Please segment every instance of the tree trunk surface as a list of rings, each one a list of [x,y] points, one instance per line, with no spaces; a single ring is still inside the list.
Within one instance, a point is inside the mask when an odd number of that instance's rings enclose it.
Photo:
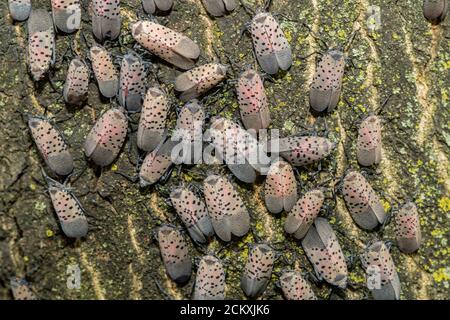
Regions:
[[[450,19],[438,26],[432,26],[423,18],[421,2],[414,0],[275,0],[270,9],[277,17],[293,50],[293,65],[290,70],[265,81],[274,128],[279,128],[283,136],[309,131],[328,136],[337,146],[329,158],[318,164],[298,168],[299,194],[321,185],[327,189],[326,208],[320,214],[327,216],[336,232],[345,255],[349,260],[351,286],[337,294],[346,299],[370,298],[359,256],[368,242],[375,238],[395,242],[393,220],[380,232],[367,232],[359,229],[352,220],[338,191],[335,200],[331,191],[348,168],[358,168],[355,149],[358,123],[370,112],[380,112],[383,121],[383,161],[376,169],[365,169],[369,181],[380,196],[386,209],[392,213],[406,200],[414,200],[419,209],[423,240],[420,250],[413,254],[402,254],[395,245],[390,248],[402,285],[401,299],[449,299],[449,242],[450,186],[449,173]],[[100,172],[86,162],[83,150],[84,139],[99,115],[110,107],[111,103],[100,98],[95,80],[91,79],[88,103],[79,109],[65,106],[61,94],[70,58],[76,53],[87,59],[88,45],[93,43],[87,0],[83,2],[83,32],[88,44],[80,34],[57,36],[57,58],[49,81],[32,82],[27,67],[27,24],[12,22],[6,0],[0,6],[2,14],[0,40],[1,60],[0,87],[0,299],[12,299],[9,278],[14,275],[26,277],[39,297],[45,299],[186,299],[191,296],[194,274],[186,286],[176,286],[166,275],[154,234],[158,225],[169,222],[182,226],[167,198],[171,189],[181,184],[201,186],[207,170],[229,174],[225,166],[213,167],[204,165],[173,170],[169,181],[143,190],[117,173],[135,176],[137,156],[135,139],[138,115],[131,115],[131,132],[117,161]],[[215,61],[230,65],[228,82],[203,100],[208,116],[221,115],[238,120],[239,112],[233,81],[248,66],[256,66],[249,35],[240,32],[251,17],[240,7],[226,17],[214,19],[208,16],[200,0],[177,1],[170,15],[157,18],[160,22],[187,35],[201,46],[200,64]],[[281,271],[293,268],[312,274],[312,268],[299,243],[284,233],[283,224],[286,214],[272,215],[266,210],[263,199],[263,177],[249,185],[234,181],[252,216],[252,232],[228,245],[214,239],[204,249],[189,242],[190,252],[196,260],[206,253],[217,254],[226,264],[227,299],[245,299],[239,283],[248,252],[248,244],[258,241],[270,243],[281,256],[275,264],[272,280],[261,299],[282,299],[282,294],[275,284]],[[45,166],[32,140],[25,119],[26,114],[43,115],[45,110],[66,138],[75,159],[75,172],[70,178],[71,186],[86,210],[91,231],[84,240],[72,241],[63,236],[40,172]],[[309,86],[320,54],[335,46],[343,47],[348,58],[340,103],[333,113],[319,116],[312,114],[308,102]],[[130,32],[130,22],[144,16],[139,0],[122,1],[121,8],[123,18],[121,40],[105,45],[118,58],[135,44]],[[173,80],[179,71],[147,54],[143,58],[149,62],[148,86],[160,84],[173,98]],[[67,286],[69,266],[78,266],[81,271],[80,288]],[[369,29],[371,6],[381,7],[381,23],[378,30]],[[325,283],[312,283],[313,289],[320,298],[327,299],[333,289]],[[50,1],[34,0],[32,6],[50,9]],[[250,8],[261,7],[263,1],[246,0]],[[173,128],[177,115],[172,111],[168,127]]]

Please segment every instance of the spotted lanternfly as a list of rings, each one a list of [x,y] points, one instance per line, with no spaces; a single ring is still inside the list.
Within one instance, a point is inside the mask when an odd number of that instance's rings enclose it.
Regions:
[[[94,45],[90,50],[90,56],[92,63],[93,70],[98,84],[99,89],[102,95],[107,98],[113,98],[117,93],[119,85],[119,81],[117,71],[114,66],[113,61],[110,55],[106,49],[98,45]]]
[[[31,10],[31,0],[8,0],[9,10],[11,15],[14,20],[19,21],[25,21],[29,17]]]
[[[337,106],[341,92],[343,76],[344,76],[345,61],[344,54],[340,51],[336,49],[332,49],[325,54],[317,66],[310,89],[310,104],[313,109],[318,112],[326,111],[330,112]]]
[[[207,12],[211,15],[216,17],[223,16],[232,11],[236,8],[237,4],[236,4],[235,0],[202,0],[202,2]]]
[[[171,279],[180,284],[186,283],[189,279],[191,275],[192,262],[190,258],[186,241],[181,232],[172,226],[165,225],[159,228],[157,233],[157,237],[161,254],[167,273]]]
[[[193,300],[225,300],[225,273],[223,265],[221,261],[213,256],[209,255],[203,257],[200,261],[195,281],[195,287],[194,291]]]
[[[236,123],[225,118],[217,117],[211,120],[211,127],[207,132],[205,136],[206,139],[210,139],[213,146],[214,146],[216,158],[217,157],[225,162],[232,173],[240,180],[247,183],[253,183],[256,179],[257,174],[255,170],[255,164],[258,160],[252,161],[251,157],[257,155],[257,141],[252,135],[241,127]]]
[[[158,148],[151,152],[147,154],[141,166],[139,174],[140,184],[141,187],[145,187],[153,184],[159,181],[169,169],[173,162],[172,161],[171,154],[172,150],[177,143],[172,141],[169,139]]]
[[[51,0],[53,20],[56,27],[60,30],[65,33],[71,33],[79,29],[80,29],[81,19],[81,11],[80,0]]]
[[[368,245],[365,251],[361,256],[362,265],[366,269],[367,279],[367,286],[370,290],[374,299],[377,300],[399,300],[400,296],[400,283],[396,268],[388,249],[382,241],[378,241]]]
[[[181,69],[187,70],[193,67],[200,54],[200,50],[197,44],[187,37],[180,33],[154,22],[146,21],[140,21],[132,25],[132,35],[136,41],[152,53]]]
[[[128,121],[123,108],[112,108],[105,112],[97,121],[86,138],[84,146],[86,156],[92,160],[96,164],[103,167],[111,164],[118,155],[126,137],[127,131]]]
[[[246,71],[240,76],[237,87],[237,93],[242,121],[246,129],[252,129],[257,132],[261,129],[267,129],[271,121],[267,98],[265,92],[262,80],[258,73],[251,69]]]
[[[251,22],[250,31],[257,59],[262,69],[269,74],[275,74],[280,70],[288,70],[292,64],[292,54],[290,45],[278,23],[270,13],[264,12],[256,15]]]
[[[316,296],[311,288],[309,284],[303,277],[300,272],[294,271],[290,271],[282,274],[280,278],[280,283],[281,287],[284,297],[288,300],[317,300]]]
[[[309,229],[302,241],[302,246],[308,258],[312,264],[317,275],[329,283],[344,289],[347,284],[348,273],[345,258],[340,245],[336,236],[328,221],[324,218],[316,218],[313,225]]]
[[[65,102],[71,105],[80,105],[86,100],[88,91],[89,79],[90,75],[89,70],[87,66],[80,58],[75,58],[71,60],[67,74],[66,80],[63,91],[63,95]]]
[[[37,81],[43,78],[43,77],[48,71],[50,67],[54,62],[55,58],[55,38],[52,19],[47,11],[42,9],[36,9],[31,12],[27,25],[28,25],[28,57],[30,69],[34,80]]]
[[[92,3],[93,12],[92,17],[92,27],[94,35],[101,43],[105,40],[115,40],[120,34],[121,25],[120,6],[120,0],[93,0]]]
[[[229,180],[224,177],[217,175],[209,175],[204,182],[204,194],[209,214],[214,230],[218,237],[224,241],[230,241],[233,234],[234,236],[240,237],[246,234],[250,227],[250,216],[240,196]]]
[[[381,163],[381,151],[382,147],[381,132],[381,120],[376,115],[372,115],[365,119],[361,124],[358,131],[357,150],[357,158],[360,165],[365,166],[369,166]]]
[[[181,100],[186,101],[197,98],[211,89],[225,79],[226,75],[227,69],[224,65],[213,63],[206,64],[180,74],[175,80],[175,90],[181,93],[180,98]]]
[[[291,234],[298,239],[302,239],[306,234],[319,213],[324,201],[324,195],[322,191],[318,189],[316,189],[308,192],[303,196],[299,199],[288,216],[285,222],[284,227],[286,233]]]
[[[84,213],[84,210],[77,198],[72,193],[69,189],[55,181],[51,181],[49,185],[49,192],[53,206],[58,217],[61,227],[65,235],[70,238],[78,238],[85,237],[88,231],[88,223]]]
[[[297,185],[292,167],[289,163],[279,160],[272,164],[268,172],[264,188],[265,198],[265,203],[268,210],[272,213],[279,213],[284,210],[288,212],[291,210],[297,200]]]
[[[397,243],[401,251],[407,253],[411,253],[419,249],[422,240],[419,217],[416,205],[412,202],[408,202],[400,209],[395,218],[395,223],[396,237]]]
[[[449,7],[449,1],[447,0],[424,0],[423,3],[423,13],[426,19],[433,24],[438,24],[445,20],[446,17],[448,13]]]
[[[275,253],[268,245],[262,244],[256,244],[250,248],[247,261],[241,278],[241,288],[248,297],[254,298],[262,294],[265,290],[271,278],[272,271],[275,258]]]
[[[344,177],[343,191],[344,199],[351,215],[356,224],[362,228],[367,230],[371,230],[384,222],[386,217],[384,208],[380,201],[378,196],[364,177],[364,176],[355,171],[351,171]]]
[[[47,119],[39,117],[29,117],[28,124],[33,138],[39,151],[45,162],[52,171],[59,175],[64,176],[70,174],[73,170],[73,158],[68,149],[68,147],[62,135]]]
[[[134,54],[128,54],[123,57],[120,72],[120,76],[119,101],[121,106],[132,112],[140,111],[142,106],[142,101],[145,94],[145,79],[146,75],[143,63],[140,57]]]
[[[15,300],[37,300],[37,298],[33,291],[31,289],[29,284],[25,279],[16,277],[12,277],[10,280],[10,283],[13,296]]]
[[[166,120],[169,109],[169,102],[165,94],[159,88],[154,87],[148,89],[147,93],[144,100],[139,122],[137,136],[137,144],[139,148],[145,151],[151,151],[155,149],[164,137],[166,125]]]
[[[170,197],[178,215],[186,226],[190,235],[194,241],[201,243],[206,243],[208,238],[214,234],[214,231],[204,202],[191,191],[186,188],[179,187],[171,192]]]
[[[174,2],[174,0],[142,0],[142,4],[145,12],[148,14],[154,14],[158,12],[166,12],[172,9]]]
[[[202,160],[203,128],[205,117],[205,115],[202,107],[197,100],[192,100],[183,107],[180,112],[177,119],[176,128],[177,137],[181,142],[183,149],[183,163],[188,164],[195,164]]]
[[[267,152],[278,153],[285,159],[293,165],[296,166],[301,166],[310,164],[322,160],[330,154],[336,145],[326,138],[314,136],[291,136],[289,137],[283,138],[270,141]]]

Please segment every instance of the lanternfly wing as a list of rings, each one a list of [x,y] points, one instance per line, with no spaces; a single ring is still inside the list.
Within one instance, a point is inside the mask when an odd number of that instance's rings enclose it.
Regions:
[[[105,40],[115,40],[120,34],[121,25],[120,6],[120,0],[93,0],[92,3],[93,8],[92,23],[92,27],[94,35],[101,43]]]
[[[381,163],[381,150],[382,146],[381,133],[381,120],[377,116],[373,115],[365,119],[361,124],[358,131],[357,150],[357,154],[358,162],[363,166],[369,166]]]
[[[136,41],[152,53],[156,55],[179,68],[186,70],[192,68],[200,54],[200,50],[197,44],[187,37],[160,24],[148,21],[140,21],[132,25],[132,35]]]
[[[281,287],[284,297],[288,300],[317,300],[315,295],[309,284],[302,276],[299,272],[293,271],[285,272],[280,278],[280,283]]]
[[[141,188],[156,183],[168,170],[172,164],[171,152],[176,143],[169,138],[161,147],[147,154],[141,166],[139,174]]]
[[[11,15],[14,20],[19,21],[25,21],[29,17],[31,10],[31,0],[8,0],[9,10]]]
[[[288,70],[292,64],[292,55],[291,48],[283,32],[275,18],[269,13],[258,13],[253,19],[251,23],[251,33],[254,49],[256,53],[257,59],[261,67],[266,73],[271,74],[277,73],[279,69]]]
[[[292,136],[276,140],[270,141],[267,152],[279,152],[282,157],[295,166],[301,166],[313,163],[322,160],[330,154],[336,145],[326,138],[314,136]]]
[[[197,272],[193,300],[225,300],[225,273],[222,262],[218,259],[212,256],[206,256],[201,259]]]
[[[236,8],[236,4],[235,0],[202,0],[202,2],[207,12],[211,15],[217,17],[223,16],[232,11]]]
[[[322,58],[317,67],[310,90],[310,104],[313,109],[318,112],[326,111],[331,112],[336,107],[340,96],[345,65],[345,59],[343,53],[338,50],[329,50]]]
[[[80,28],[81,20],[81,11],[80,0],[51,0],[53,20],[56,27],[63,32],[68,33],[72,33]]]
[[[297,185],[292,167],[286,162],[281,160],[272,164],[267,175],[265,186],[265,202],[268,209],[271,213],[279,213],[284,210],[288,212],[291,210],[297,200]]]
[[[401,208],[395,218],[396,235],[397,243],[401,251],[406,253],[410,253],[415,251],[419,249],[421,242],[422,237],[421,234],[420,223],[416,205],[412,202],[408,202]]]
[[[317,218],[314,223],[309,229],[302,241],[303,248],[308,258],[311,262],[317,274],[326,281],[331,284],[342,288],[346,288],[348,274],[347,267],[343,253],[334,232],[326,219],[322,218]]]
[[[154,150],[164,137],[166,125],[166,120],[169,108],[169,103],[167,97],[160,89],[153,87],[148,90],[144,100],[139,123],[137,135],[137,144],[139,148],[145,151],[150,151]]]
[[[262,80],[258,73],[253,70],[248,70],[243,73],[239,79],[237,89],[237,94],[240,106],[241,117],[245,128],[254,130],[257,132],[261,129],[267,129],[271,122],[267,99]]]
[[[178,283],[182,284],[187,282],[191,275],[192,262],[189,254],[187,244],[181,232],[173,227],[165,225],[159,228],[157,235],[160,251],[167,273],[171,279]]]
[[[47,11],[42,9],[36,9],[31,12],[28,22],[28,60],[31,73],[35,81],[41,80],[48,71],[50,67],[54,62],[55,52],[55,38],[52,19]]]
[[[221,64],[209,63],[211,64],[206,64],[180,74],[175,81],[175,90],[181,93],[179,98],[184,101],[188,101],[197,98],[224,80],[226,76],[227,68]]]
[[[86,99],[88,91],[89,79],[89,70],[85,63],[79,58],[74,58],[70,63],[63,91],[63,96],[66,103],[73,105],[78,105],[82,103]]]
[[[165,12],[169,11],[173,7],[174,1],[175,0],[142,0],[143,7],[145,12],[149,14],[154,14],[158,11]]]
[[[63,137],[59,131],[51,125],[49,121],[43,118],[35,117],[29,117],[28,123],[32,136],[41,155],[46,163],[52,171],[59,175],[67,175],[73,171],[73,158],[68,149],[68,147]]]
[[[256,179],[256,173],[255,168],[257,164],[249,162],[251,157],[257,155],[257,141],[252,135],[242,128],[236,123],[225,118],[217,117],[211,121],[211,126],[206,137],[210,137],[212,145],[214,146],[216,156],[225,162],[234,175],[240,180],[247,183],[253,183]]]
[[[423,11],[425,18],[433,24],[438,24],[445,20],[446,17],[448,13],[449,7],[449,1],[447,0],[424,0],[423,3]]]
[[[247,296],[254,298],[263,293],[267,286],[271,278],[275,255],[272,249],[268,246],[264,244],[257,244],[250,248],[246,265],[241,278],[241,287]]]
[[[232,234],[238,237],[245,235],[248,231],[250,227],[250,218],[247,210],[241,198],[231,183],[224,177],[216,175],[209,175],[204,182],[204,192],[206,203],[213,227],[217,235],[224,241],[230,241]]]
[[[117,71],[113,63],[112,59],[110,55],[106,49],[98,45],[94,45],[90,50],[90,55],[95,76],[97,80],[100,92],[105,97],[110,98],[114,97],[117,93],[119,85],[119,81]]]
[[[361,256],[361,260],[367,274],[372,277],[376,277],[373,279],[368,277],[367,281],[375,280],[375,283],[371,283],[371,291],[374,299],[379,300],[398,300],[400,296],[400,281],[394,263],[387,247],[382,241],[378,241],[371,244],[369,244],[365,251]]]
[[[53,206],[59,219],[62,230],[67,237],[76,238],[85,237],[88,231],[88,223],[82,207],[78,200],[71,192],[60,185],[51,185],[49,188],[49,192]]]
[[[183,145],[183,163],[188,164],[195,164],[202,160],[203,131],[203,127],[205,116],[202,106],[198,102],[197,100],[193,100],[182,108],[178,116],[176,127],[178,137]]]
[[[299,199],[288,216],[285,222],[284,227],[285,231],[290,234],[293,234],[296,239],[301,239],[305,236],[311,225],[314,221],[318,215],[323,204],[324,200],[324,195],[322,191],[318,189],[307,192],[307,193]]]
[[[146,77],[144,65],[140,57],[134,54],[126,54],[123,59],[121,64],[120,77],[119,100],[122,107],[126,108],[127,110],[135,112],[141,110],[142,102],[145,92],[145,77]]]
[[[214,231],[204,202],[191,191],[186,188],[178,188],[173,190],[170,196],[172,202],[179,216],[187,228],[189,233],[194,240],[200,243],[206,243],[208,238],[213,235]]]
[[[351,215],[355,222],[362,228],[370,231],[380,224],[383,223],[386,217],[384,208],[375,192],[363,176],[359,172],[351,171],[344,177],[343,191],[344,199]]]
[[[11,288],[13,295],[14,299],[17,300],[37,300],[37,298],[33,291],[32,291],[28,282],[24,279],[16,277],[12,277],[10,280]]]
[[[97,121],[91,130],[86,139],[84,146],[86,156],[98,165],[103,167],[112,163],[119,153],[125,140],[127,132],[128,121],[123,109],[112,108],[105,112]]]

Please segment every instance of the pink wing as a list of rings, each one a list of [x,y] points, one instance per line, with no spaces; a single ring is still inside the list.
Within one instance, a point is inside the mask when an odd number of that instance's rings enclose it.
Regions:
[[[206,202],[213,227],[217,235],[224,241],[231,241],[231,234],[240,237],[246,234],[250,227],[250,218],[247,210],[240,196],[231,183],[224,177],[216,175],[209,175],[204,182],[204,193]]]
[[[179,283],[185,283],[190,278],[191,272],[191,262],[186,241],[180,231],[170,226],[161,226],[158,231],[158,241],[160,250],[165,267],[168,274],[173,280]]]
[[[282,161],[278,161],[272,164],[268,172],[265,185],[265,202],[268,209],[271,213],[278,213],[283,210],[290,211],[297,200],[297,184],[292,167],[286,162]]]
[[[170,105],[166,95],[159,88],[153,87],[148,90],[144,100],[139,122],[137,137],[137,143],[139,148],[146,151],[153,151],[161,141],[164,136],[165,128],[166,130],[166,121]]]
[[[85,150],[86,156],[92,159],[97,165],[106,166],[112,163],[119,153],[125,140],[127,133],[128,120],[124,114],[122,109],[115,109],[110,109],[101,116],[91,130],[86,139],[85,144]]]
[[[270,281],[275,257],[273,250],[268,246],[264,244],[257,244],[250,248],[246,265],[241,280],[241,286],[246,295],[254,298],[261,294],[265,289],[269,281]]]
[[[32,135],[37,147],[48,166],[56,173],[59,175],[68,175],[73,169],[73,158],[68,149],[68,147],[63,137],[59,131],[51,125],[49,121],[45,119],[37,117],[30,117],[28,122]]]
[[[193,300],[224,300],[225,296],[225,272],[221,261],[216,258],[212,256],[206,256],[201,259],[197,272],[195,284],[194,295]]]
[[[325,197],[322,191],[318,189],[316,189],[308,192],[303,196],[299,199],[289,214],[285,222],[284,228],[287,233],[292,234],[298,239],[303,238],[315,219],[318,215],[323,204]]]
[[[300,166],[310,164],[321,160],[329,155],[334,148],[334,143],[327,139],[322,137],[310,136],[304,137],[291,137],[280,139],[280,154],[293,165]]]
[[[191,69],[194,65],[194,60],[198,58],[200,54],[200,50],[197,44],[187,37],[175,31],[156,23],[148,21],[139,21],[132,26],[132,34],[136,41],[152,53],[182,69]]]
[[[67,74],[66,81],[64,87],[63,93],[65,101],[70,104],[79,104],[85,100],[87,95],[89,82],[89,69],[83,61],[78,58],[74,58],[71,62]]]
[[[291,300],[317,300],[315,295],[308,282],[304,280],[304,279],[300,273],[295,271],[285,272],[280,278],[281,288],[286,299]]]
[[[62,229],[67,237],[78,238],[86,236],[88,229],[88,224],[82,208],[78,200],[67,190],[61,187],[55,186],[51,186],[49,189],[50,196],[55,210],[59,219]]]
[[[200,199],[191,191],[186,188],[178,188],[173,190],[170,196],[172,202],[178,214],[183,222],[186,226],[192,238],[196,241],[201,243],[205,243],[208,237],[213,235],[213,228],[204,202]]]
[[[252,70],[245,71],[238,80],[237,93],[240,106],[241,116],[243,122],[246,129],[253,129],[257,131],[261,129],[265,129],[269,126],[271,122],[267,99],[262,81],[258,73]]]

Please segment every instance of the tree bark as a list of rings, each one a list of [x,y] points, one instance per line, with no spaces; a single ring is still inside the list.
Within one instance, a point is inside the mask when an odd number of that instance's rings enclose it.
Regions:
[[[265,81],[274,128],[280,129],[283,136],[311,130],[328,137],[338,145],[332,155],[323,163],[297,169],[300,194],[318,186],[327,188],[326,209],[320,214],[328,217],[349,260],[351,287],[336,293],[347,299],[359,299],[371,296],[365,286],[365,275],[358,258],[366,243],[374,238],[395,241],[393,220],[380,232],[365,232],[354,224],[339,193],[335,201],[331,191],[348,168],[358,168],[355,148],[358,123],[370,112],[380,112],[383,122],[383,161],[376,169],[365,169],[369,181],[380,196],[386,209],[392,212],[408,199],[415,200],[420,213],[423,243],[418,253],[405,255],[394,246],[390,249],[402,282],[402,299],[448,299],[450,274],[448,249],[450,201],[449,158],[450,134],[449,127],[450,63],[449,18],[438,26],[432,26],[423,18],[421,2],[408,0],[321,0],[275,0],[270,10],[275,13],[292,47],[294,62],[290,70]],[[12,299],[8,278],[14,275],[27,277],[38,297],[45,299],[139,299],[190,298],[194,275],[186,286],[178,287],[166,275],[153,234],[158,225],[169,221],[182,226],[168,200],[170,190],[181,183],[201,186],[206,170],[230,174],[225,167],[195,166],[174,170],[166,183],[144,189],[120,176],[118,172],[134,176],[137,157],[135,138],[138,115],[132,115],[132,130],[117,162],[100,172],[87,163],[83,151],[84,139],[95,121],[112,104],[100,98],[94,79],[90,85],[88,104],[80,108],[65,107],[61,94],[72,49],[86,59],[88,50],[81,34],[57,36],[57,60],[50,76],[56,90],[46,81],[33,83],[27,69],[27,24],[11,22],[6,1],[2,1],[0,97],[0,299]],[[248,65],[257,68],[248,34],[240,35],[241,30],[251,17],[240,6],[228,16],[214,19],[207,15],[200,0],[177,1],[171,14],[157,19],[170,27],[183,32],[200,45],[202,53],[199,63],[218,61],[230,65],[228,82],[203,101],[209,117],[218,114],[239,119],[238,106],[232,82]],[[239,278],[247,256],[247,244],[257,241],[269,242],[282,256],[276,263],[272,279],[262,299],[282,299],[275,283],[282,269],[295,268],[310,274],[312,269],[299,243],[282,232],[285,213],[275,216],[268,213],[262,200],[264,180],[261,176],[254,185],[246,185],[234,180],[252,216],[252,233],[227,245],[215,239],[205,248],[195,247],[189,239],[192,256],[198,259],[206,252],[216,253],[227,265],[227,299],[244,299]],[[31,138],[24,115],[44,115],[44,110],[66,137],[75,160],[75,171],[68,181],[86,210],[91,230],[85,240],[69,241],[61,232],[41,175],[41,167],[45,167]],[[335,46],[343,47],[348,58],[340,103],[333,113],[319,116],[312,114],[308,102],[308,93],[317,60],[324,51]],[[120,41],[105,45],[116,55],[122,55],[135,44],[130,33],[130,21],[143,16],[140,1],[122,1],[123,26]],[[180,72],[146,53],[143,58],[151,64],[148,86],[159,83],[173,97],[173,79]],[[81,271],[81,288],[72,290],[67,285],[69,265],[77,265]],[[93,43],[86,0],[84,4],[82,27],[89,45]],[[374,32],[367,26],[372,22],[370,5],[381,8],[381,25]],[[329,298],[332,288],[324,283],[312,284],[319,298]],[[33,6],[50,9],[50,1],[33,1]],[[247,1],[248,6],[256,9],[263,2]],[[172,111],[169,126],[173,128],[177,115]]]

